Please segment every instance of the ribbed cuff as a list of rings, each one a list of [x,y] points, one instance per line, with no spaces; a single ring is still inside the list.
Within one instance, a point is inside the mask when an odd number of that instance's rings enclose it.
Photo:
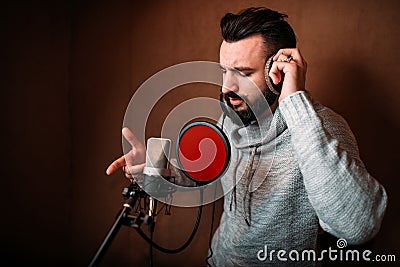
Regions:
[[[289,128],[298,125],[296,124],[307,122],[316,117],[316,113],[313,107],[311,96],[307,92],[303,91],[299,91],[292,94],[283,99],[279,104],[279,108],[284,117],[287,124]]]

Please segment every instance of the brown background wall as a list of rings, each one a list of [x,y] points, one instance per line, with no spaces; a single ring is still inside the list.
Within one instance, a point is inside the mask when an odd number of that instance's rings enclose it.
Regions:
[[[184,61],[203,60],[218,61],[218,51],[221,40],[219,33],[219,19],[227,12],[236,12],[250,6],[266,6],[289,14],[289,21],[297,32],[299,46],[309,64],[307,87],[320,102],[334,109],[348,120],[358,140],[362,157],[371,173],[386,187],[390,200],[386,216],[381,231],[371,245],[372,251],[400,255],[399,185],[397,168],[399,160],[400,92],[400,75],[398,46],[400,33],[400,1],[319,1],[315,0],[299,1],[182,1],[87,1],[38,1],[33,4],[15,1],[5,4],[0,11],[1,23],[1,116],[2,120],[1,143],[3,163],[1,185],[1,257],[17,264],[41,264],[73,266],[84,266],[89,263],[112,223],[122,203],[121,190],[127,183],[120,173],[107,177],[104,172],[107,165],[121,154],[121,129],[124,111],[135,89],[149,77],[164,68]],[[141,266],[148,264],[148,246],[132,229],[122,228],[105,256],[102,266]],[[198,234],[189,248],[177,255],[168,255],[155,251],[155,266],[203,266],[206,254],[212,206],[207,205]],[[155,234],[157,242],[175,248],[187,238],[195,219],[196,209],[175,208],[171,217],[160,217]],[[201,95],[216,97],[218,92],[201,91],[185,94],[178,91],[167,97],[177,100]],[[154,120],[155,127],[161,122]]]

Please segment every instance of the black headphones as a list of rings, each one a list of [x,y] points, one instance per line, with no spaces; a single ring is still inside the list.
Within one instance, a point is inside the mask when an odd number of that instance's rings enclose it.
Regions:
[[[266,62],[264,72],[266,83],[268,87],[274,94],[279,95],[282,89],[283,82],[284,78],[284,75],[282,71],[282,77],[281,81],[277,84],[274,84],[270,76],[269,77],[269,73],[273,63],[273,58],[275,55],[274,53]]]

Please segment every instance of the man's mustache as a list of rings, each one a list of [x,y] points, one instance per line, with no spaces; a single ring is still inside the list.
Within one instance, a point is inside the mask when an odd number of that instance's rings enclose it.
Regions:
[[[225,99],[228,100],[228,98],[239,99],[240,99],[244,100],[245,99],[234,92],[233,91],[229,91],[229,93],[224,94],[224,93],[222,94]]]

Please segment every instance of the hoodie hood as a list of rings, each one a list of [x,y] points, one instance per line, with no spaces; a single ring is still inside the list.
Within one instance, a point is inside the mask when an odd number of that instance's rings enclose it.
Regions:
[[[232,145],[237,149],[243,149],[252,147],[261,146],[273,142],[287,127],[282,114],[281,113],[278,106],[274,113],[269,113],[259,118],[259,121],[254,121],[248,125],[239,125],[234,123],[229,116],[225,118],[224,127]]]

